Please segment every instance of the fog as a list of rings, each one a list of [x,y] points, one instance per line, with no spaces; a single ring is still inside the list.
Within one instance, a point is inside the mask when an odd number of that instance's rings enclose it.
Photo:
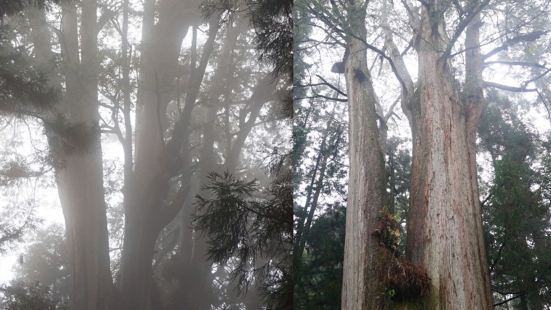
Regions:
[[[289,39],[290,4],[186,0],[134,1],[31,2],[14,0],[1,11],[0,58],[2,65],[1,91],[2,195],[0,230],[0,277],[3,306],[13,310],[26,293],[34,304],[47,309],[258,309],[269,306],[288,307],[290,299],[290,246],[292,213],[290,180],[291,122],[289,118],[290,74],[288,61],[291,51],[280,49],[282,33]],[[267,15],[261,22],[256,18],[261,11]]]

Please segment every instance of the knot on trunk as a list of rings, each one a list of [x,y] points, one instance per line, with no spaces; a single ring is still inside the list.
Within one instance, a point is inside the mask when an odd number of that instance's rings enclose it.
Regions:
[[[367,80],[367,77],[365,73],[360,69],[354,69],[354,75],[357,80],[361,83],[362,83]]]
[[[56,122],[45,123],[46,133],[52,145],[53,151],[55,155],[67,155],[75,153],[89,153],[95,150],[99,141],[100,131],[99,125],[95,123],[78,123],[74,124],[67,122],[65,118],[59,117]]]

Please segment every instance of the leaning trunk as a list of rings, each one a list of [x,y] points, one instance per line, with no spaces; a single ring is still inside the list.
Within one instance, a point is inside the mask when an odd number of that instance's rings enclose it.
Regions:
[[[376,99],[367,67],[366,49],[361,39],[366,39],[365,14],[365,9],[357,4],[351,4],[349,16],[350,29],[355,33],[349,37],[348,47],[350,51],[345,70],[349,104],[350,142],[349,158],[350,162],[349,191],[346,220],[346,231],[343,276],[342,309],[382,309],[384,304],[383,285],[381,278],[381,250],[373,234],[376,228],[377,220],[384,203],[384,160],[381,148],[379,144],[375,107]]]

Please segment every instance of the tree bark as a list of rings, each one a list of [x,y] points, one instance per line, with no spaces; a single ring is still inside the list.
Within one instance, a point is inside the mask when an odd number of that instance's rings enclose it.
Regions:
[[[55,176],[61,205],[64,213],[67,243],[72,279],[72,288],[71,305],[73,309],[112,309],[113,288],[110,267],[106,213],[106,206],[104,198],[102,160],[97,97],[98,62],[97,51],[97,4],[95,0],[84,0],[82,6],[80,49],[79,44],[76,6],[72,3],[62,3],[62,30],[61,28],[63,64],[65,70],[66,92],[62,102],[57,107],[57,119],[46,121],[45,126],[49,145],[55,161]],[[30,16],[31,22],[35,26],[33,38],[37,61],[45,63],[52,60],[49,33],[45,31],[45,15],[34,10]]]
[[[466,45],[472,47],[471,53],[467,55],[467,77],[464,97],[460,97],[447,57],[443,52],[448,44],[441,15],[437,14],[444,4],[439,1],[433,1],[422,9],[421,23],[417,43],[419,70],[418,87],[415,100],[410,104],[412,112],[413,155],[411,193],[411,205],[408,215],[407,256],[413,263],[421,265],[426,269],[431,280],[430,294],[417,303],[409,305],[409,309],[492,309],[492,304],[482,227],[477,183],[475,142],[482,101],[480,55],[478,48],[478,29],[472,28],[468,31]],[[479,21],[471,23],[471,27],[479,27]]]
[[[382,309],[384,305],[384,294],[380,271],[382,266],[380,249],[378,243],[373,234],[376,228],[377,219],[383,207],[384,201],[385,182],[384,159],[379,139],[375,107],[376,99],[367,65],[366,50],[364,43],[367,31],[365,26],[366,6],[354,2],[349,5],[348,20],[351,32],[348,36],[348,46],[350,53],[345,65],[345,74],[349,104],[350,142],[349,158],[350,162],[349,183],[349,195],[347,207],[345,247],[343,273],[342,309]]]

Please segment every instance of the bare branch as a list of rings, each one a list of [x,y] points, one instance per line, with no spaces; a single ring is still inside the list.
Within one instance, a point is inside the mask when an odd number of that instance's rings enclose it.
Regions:
[[[390,65],[393,72],[403,88],[407,90],[407,85],[403,79],[392,58],[390,57],[382,50],[369,43],[364,39],[352,33],[350,33],[350,35],[361,41],[366,47],[367,48],[373,51],[378,54],[389,62]]]
[[[524,86],[525,87],[519,87],[509,86],[492,82],[490,82],[484,81],[483,83],[485,87],[490,87],[499,89],[512,92],[537,92],[537,89],[529,89]]]
[[[518,66],[533,67],[546,69],[546,66],[538,63],[527,62],[519,61],[502,61],[496,60],[498,61],[488,61],[484,63],[485,65],[500,64],[514,66]]]
[[[499,302],[495,304],[493,304],[494,307],[507,303],[522,296],[522,294],[518,294],[520,295],[516,295],[501,302]]]
[[[523,82],[522,84],[524,87],[531,83],[532,82],[534,82],[540,79],[546,75],[550,72],[551,72],[551,68],[549,68],[539,75],[529,80]]]
[[[334,90],[341,95],[347,97],[347,94],[345,93],[337,87],[325,80],[322,76],[318,75],[316,75],[319,79],[323,81],[324,82],[319,84],[325,85],[329,87]]]
[[[401,98],[399,96],[392,104],[386,114],[384,115],[383,120],[386,124],[390,118],[394,113],[394,109],[397,104],[399,103]]]
[[[483,59],[486,59],[504,50],[506,50],[511,46],[521,42],[530,42],[536,40],[547,33],[551,32],[551,30],[547,30],[545,31],[535,31],[519,35],[515,37],[508,39],[500,46],[495,48],[483,56]]]
[[[461,19],[451,38],[443,55],[442,54],[442,59],[446,59],[446,58],[450,57],[451,51],[456,42],[466,28],[471,22],[490,1],[491,0],[486,0],[481,3],[470,10],[463,19]],[[461,8],[460,14],[464,11]],[[458,1],[454,1],[454,3],[456,2]]]
[[[319,94],[314,94],[314,96],[308,96],[297,98],[296,99],[296,100],[307,99],[313,99],[320,98],[327,99],[332,101],[343,102],[348,102],[348,99],[339,98],[331,97]]]

